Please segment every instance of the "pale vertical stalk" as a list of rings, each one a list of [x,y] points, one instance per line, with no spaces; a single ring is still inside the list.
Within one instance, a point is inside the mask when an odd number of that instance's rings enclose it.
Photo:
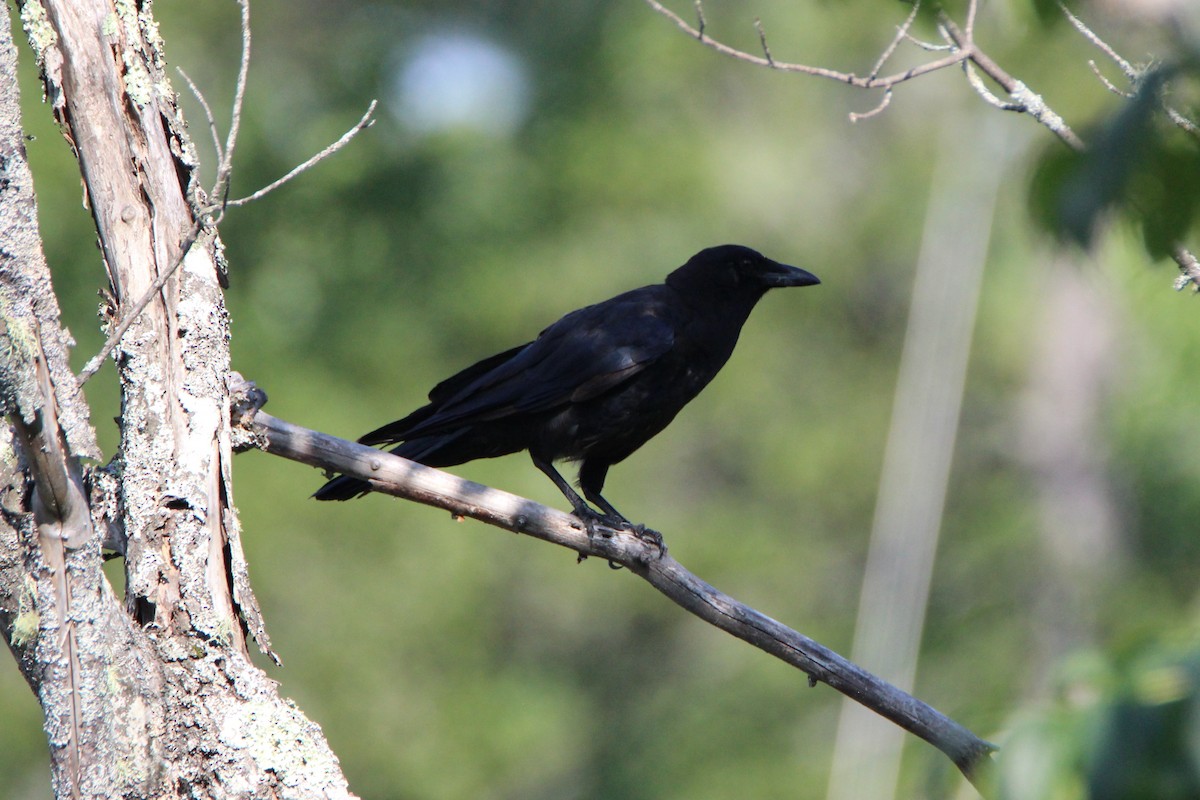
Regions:
[[[1104,425],[1104,407],[1110,388],[1120,380],[1122,321],[1101,274],[1078,257],[1067,254],[1047,258],[1036,287],[1041,307],[1034,322],[1028,380],[1016,414],[1018,453],[1030,472],[1035,489],[1031,502],[1038,515],[1039,550],[1036,567],[1045,577],[1033,582],[1031,602],[1033,639],[1026,672],[1033,696],[1045,696],[1055,666],[1069,651],[1094,645],[1100,602],[1118,580],[1129,549],[1109,468]]]
[[[914,682],[926,606],[957,429],[979,292],[1003,161],[997,136],[951,119],[944,124],[919,257],[857,619],[852,658],[902,689],[911,689]],[[895,796],[904,735],[851,701],[842,703],[827,800],[886,800]],[[1004,122],[988,118],[983,124],[995,128]]]

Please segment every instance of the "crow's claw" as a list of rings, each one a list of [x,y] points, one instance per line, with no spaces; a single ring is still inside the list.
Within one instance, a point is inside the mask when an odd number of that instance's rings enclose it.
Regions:
[[[667,554],[667,548],[662,534],[641,524],[634,525],[627,523],[625,528],[630,531],[633,535],[642,541],[655,546],[660,552],[660,557]]]
[[[604,514],[587,507],[581,507],[574,510],[574,515],[580,519],[590,537],[601,536],[605,538],[611,538],[612,532],[617,531],[629,532],[638,539],[657,548],[659,552],[659,557],[667,553],[667,547],[661,533],[642,524],[635,524],[621,516]]]

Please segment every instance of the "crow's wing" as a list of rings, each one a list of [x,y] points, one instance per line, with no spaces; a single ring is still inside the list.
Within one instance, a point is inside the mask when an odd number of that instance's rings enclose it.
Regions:
[[[532,343],[526,343],[514,348],[484,359],[437,384],[429,393],[428,397],[432,405],[439,406],[458,394],[464,389],[481,377],[514,357]]]
[[[357,440],[361,443],[371,445],[401,442],[408,438],[409,431],[436,414],[447,400],[460,392],[476,380],[506,361],[512,358],[531,343],[527,343],[487,358],[468,367],[437,384],[428,394],[430,402],[402,419],[389,423],[362,436]]]
[[[664,286],[640,289],[570,313],[543,331],[536,340],[522,347],[480,362],[438,385],[431,394],[431,405],[409,416],[404,438],[435,434],[460,425],[544,411],[569,403],[583,402],[623,383],[671,350],[676,331],[667,316],[668,309],[661,291]]]

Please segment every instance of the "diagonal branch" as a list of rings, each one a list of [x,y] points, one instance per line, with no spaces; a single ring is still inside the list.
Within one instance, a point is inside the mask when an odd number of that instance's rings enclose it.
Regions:
[[[710,586],[671,557],[628,531],[601,530],[601,535],[589,536],[578,518],[522,497],[475,483],[394,455],[285,422],[258,410],[266,396],[234,375],[234,423],[246,438],[244,445],[299,462],[369,480],[372,490],[423,503],[574,550],[582,557],[594,556],[625,566],[683,608],[719,628],[807,673],[810,686],[822,681],[941,750],[978,789],[985,782],[995,747],[928,705],[862,669],[826,647]]]
[[[1099,80],[1111,91],[1127,98],[1133,97],[1150,70],[1143,67],[1137,67],[1122,56],[1110,45],[1074,14],[1060,0],[1059,5],[1061,11],[1076,30],[1090,43],[1101,51],[1114,62],[1133,88],[1132,92],[1125,92],[1117,88],[1103,76],[1092,60],[1088,62]],[[1168,103],[1164,94],[1160,98],[1162,108],[1172,123],[1193,137],[1200,138],[1200,126]]]
[[[148,288],[123,317],[110,334],[101,348],[85,365],[77,377],[77,383],[81,388],[103,365],[105,360],[121,340],[125,334],[146,308],[159,294],[189,254],[199,235],[203,224],[203,218],[197,218],[180,244],[180,251],[167,268],[161,272]]]
[[[378,101],[373,99],[361,119],[338,139],[278,179],[245,197],[227,201],[225,207],[235,207],[247,204],[259,199],[295,178],[321,161],[335,153],[347,144],[361,131],[374,125],[373,115]]]
[[[251,33],[249,17],[249,0],[238,0],[241,16],[241,35],[242,46],[230,124],[224,148],[219,154],[219,161],[216,181],[210,195],[214,203],[221,205],[223,214],[223,204],[229,188],[229,183],[232,173],[234,152],[237,145],[251,53]]]
[[[900,43],[908,38],[910,30],[920,11],[920,0],[914,0],[911,13],[899,27],[893,39],[880,55],[870,73],[869,77],[873,78],[877,77],[882,68],[895,52]]]
[[[759,27],[760,41],[764,48],[765,56],[756,56],[732,47],[707,36],[703,28],[696,28],[656,0],[644,0],[649,7],[672,22],[682,31],[711,49],[740,61],[785,72],[799,73],[833,80],[860,88],[877,88],[886,89],[919,76],[958,64],[968,57],[967,53],[957,52],[895,74],[879,77],[873,74],[866,77],[815,66],[780,61],[771,57],[765,46],[765,36]]]
[[[213,112],[204,95],[188,74],[180,67],[176,67],[178,72],[187,85],[204,112],[208,126],[218,165],[224,161],[224,151]]]
[[[1013,103],[1010,109],[1026,113],[1057,136],[1073,150],[1082,151],[1085,147],[1083,142],[1059,115],[1025,84],[1011,75],[989,56],[975,45],[971,28],[961,29],[944,10],[938,12],[939,24],[952,44],[982,72],[1008,93]]]

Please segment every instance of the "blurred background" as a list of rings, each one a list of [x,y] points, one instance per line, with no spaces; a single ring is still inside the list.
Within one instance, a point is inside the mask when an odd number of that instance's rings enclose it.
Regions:
[[[663,532],[676,559],[719,588],[895,681],[982,736],[1001,744],[1007,797],[1200,797],[1197,680],[1200,440],[1191,423],[1199,409],[1200,307],[1190,291],[1174,293],[1175,264],[1148,255],[1140,228],[1116,218],[1086,251],[1058,244],[1031,212],[1034,176],[1063,145],[1027,117],[986,106],[954,69],[899,86],[886,111],[852,124],[882,97],[836,83],[749,67],[702,48],[640,2],[254,2],[254,53],[231,196],[248,195],[333,141],[378,98],[378,122],[346,149],[267,198],[230,212],[221,228],[230,264],[234,367],[269,392],[271,414],[349,439],[420,406],[433,383],[475,360],[526,340],[568,310],[659,279],[703,246],[736,241],[820,275],[821,287],[769,294],[752,317],[730,364],[670,428],[610,474],[606,495],[629,516]],[[891,757],[860,749],[893,729],[883,720],[846,721],[837,692],[687,615],[627,572],[425,507],[375,495],[346,505],[310,501],[323,476],[309,468],[252,451],[235,459],[236,492],[252,576],[282,668],[262,665],[325,731],[355,791],[367,799],[972,797],[941,753],[907,736],[893,791]],[[27,49],[22,88],[46,248],[81,366],[101,345],[96,313],[103,272],[75,166],[43,103]],[[709,35],[757,53],[760,16],[775,58],[867,73],[910,8],[901,3],[706,3]],[[1125,103],[1101,85],[1086,62],[1101,55],[1042,3],[988,3],[977,24],[981,46],[1088,137]],[[168,58],[201,86],[225,134],[240,44],[235,3],[156,2]],[[51,797],[39,708],[12,662],[0,666],[0,798]],[[564,508],[553,486],[521,455],[456,468],[455,473]],[[1088,5],[1080,12],[1131,59],[1170,55],[1172,43],[1137,22]],[[86,388],[107,454],[116,446],[117,384],[110,364]],[[190,96],[182,97],[209,184],[215,160],[202,111]],[[907,45],[884,72],[931,58]]]

